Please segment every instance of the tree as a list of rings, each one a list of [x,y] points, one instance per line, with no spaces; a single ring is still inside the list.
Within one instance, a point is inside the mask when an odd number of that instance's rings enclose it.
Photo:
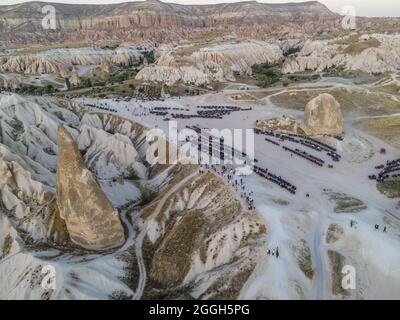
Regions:
[[[44,93],[47,94],[51,94],[55,92],[55,87],[54,89],[53,85],[49,84],[50,85],[46,85],[43,90]]]
[[[280,71],[279,70],[279,66],[275,65],[271,65],[268,63],[265,63],[261,64],[256,64],[252,66],[252,72],[255,77],[259,80],[260,84],[262,87],[266,87],[280,81],[281,77],[282,76]]]
[[[146,60],[147,58],[147,62],[150,64],[154,63],[155,61],[154,51],[147,51],[143,52],[143,55]]]
[[[70,80],[67,78],[65,78],[65,81],[67,89],[70,90],[71,86]]]
[[[87,78],[85,81],[85,87],[92,87],[92,83],[90,79],[91,78]]]
[[[135,169],[131,166],[129,166],[127,170],[128,170],[127,179],[130,180],[138,180],[139,178]]]
[[[144,186],[142,185],[140,185],[139,188],[141,195],[140,199],[141,201],[141,205],[143,206],[149,203],[152,199],[152,195],[151,191]]]

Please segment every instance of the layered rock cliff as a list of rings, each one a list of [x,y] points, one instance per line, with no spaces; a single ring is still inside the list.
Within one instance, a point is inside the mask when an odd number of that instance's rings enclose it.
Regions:
[[[55,32],[49,33],[42,29],[41,23],[44,15],[40,12],[45,3],[35,2],[0,7],[0,32],[2,37],[14,42],[37,41],[41,40],[46,42],[63,39],[72,39],[91,41],[118,39],[130,39],[158,41],[189,38],[208,31],[220,30],[224,32],[234,32],[241,36],[264,39],[266,34],[309,33],[315,33],[322,30],[330,30],[340,27],[340,16],[332,12],[325,6],[315,1],[300,3],[274,4],[259,3],[254,1],[225,4],[207,5],[182,5],[152,0],[138,2],[127,2],[118,4],[96,5],[76,5],[52,3],[57,13],[57,28]]]
[[[176,28],[183,27],[211,27],[224,26],[236,23],[249,23],[256,24],[262,22],[267,18],[279,17],[286,20],[303,20],[297,15],[302,14],[303,18],[332,19],[337,18],[336,14],[332,13],[328,8],[316,1],[312,1],[296,4],[292,3],[282,4],[268,4],[252,1],[233,4],[201,5],[182,5],[162,2],[157,0],[148,0],[141,2],[129,2],[107,5],[77,5],[52,3],[58,14],[58,27],[66,30],[92,28],[126,28],[131,26]],[[40,23],[43,17],[40,10],[45,4],[40,2],[32,2],[17,5],[5,6],[0,7],[0,17],[7,17],[1,27],[1,31],[16,29],[30,31],[41,28]]]

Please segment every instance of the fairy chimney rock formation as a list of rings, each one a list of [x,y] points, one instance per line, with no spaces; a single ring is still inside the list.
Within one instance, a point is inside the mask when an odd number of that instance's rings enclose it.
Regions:
[[[86,168],[83,158],[73,139],[67,130],[61,125],[57,131],[57,141],[59,149],[59,155],[57,167],[56,182],[56,193],[57,203],[61,218],[65,220],[71,240],[77,245],[89,250],[101,251],[119,247],[125,242],[124,230],[118,215],[114,210],[110,202],[100,187],[92,173]]]
[[[341,110],[341,106],[333,96],[324,92],[310,101],[306,106],[304,116],[304,120],[300,127],[306,135],[330,135],[334,136],[343,134],[343,116]]]
[[[70,84],[73,86],[79,86],[80,84],[80,79],[77,71],[75,67],[72,70],[70,81]]]
[[[106,79],[110,73],[111,65],[110,67],[110,62],[106,57],[102,57],[101,60],[100,68],[101,72],[101,77],[104,79]]]

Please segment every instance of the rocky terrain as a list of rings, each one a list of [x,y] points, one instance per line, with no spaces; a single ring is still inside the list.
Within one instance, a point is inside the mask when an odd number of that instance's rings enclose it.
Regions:
[[[148,146],[144,139],[145,129],[139,125],[115,116],[87,113],[77,104],[54,98],[26,98],[13,94],[1,94],[0,194],[1,251],[0,266],[1,271],[0,284],[1,298],[59,299],[113,297],[176,297],[180,296],[236,298],[255,266],[260,239],[266,234],[266,227],[257,212],[245,210],[235,194],[223,181],[212,173],[200,174],[197,166],[182,168],[172,165],[148,167],[143,160]],[[64,274],[57,281],[57,290],[47,291],[41,285],[41,267],[50,264],[54,266],[58,275]],[[102,272],[107,265],[113,268],[108,275]],[[87,258],[91,262],[86,264],[76,263]],[[138,267],[142,272],[134,275]]]
[[[398,299],[400,290],[399,253],[400,226],[399,179],[397,161],[399,157],[400,99],[400,40],[398,19],[357,18],[356,30],[342,30],[340,17],[318,2],[267,4],[254,1],[212,5],[181,5],[149,0],[105,5],[52,4],[57,11],[57,30],[45,31],[41,26],[43,2],[32,2],[0,7],[0,221],[0,299]],[[150,128],[168,132],[171,119],[177,121],[178,129],[200,128],[205,138],[209,138],[203,128],[247,130],[254,146],[255,160],[238,152],[247,161],[242,169],[179,164],[168,161],[154,164],[146,157],[157,145],[146,138]],[[342,287],[343,267],[349,265],[356,269],[356,287],[348,291]],[[55,287],[48,288],[44,281],[47,269],[55,272]],[[168,142],[169,153],[183,150],[182,142]],[[388,177],[377,183],[376,175],[381,169]],[[200,141],[191,137],[184,142]]]
[[[65,79],[74,87],[81,85],[81,76],[85,73],[89,74],[95,70],[100,70],[95,76],[91,76],[92,82],[107,81],[116,69],[134,71],[135,84],[162,84],[170,87],[177,85],[211,88],[220,83],[240,81],[251,82],[257,80],[256,85],[268,86],[278,82],[284,84],[301,80],[308,75],[343,76],[354,80],[359,76],[370,81],[381,75],[395,72],[399,68],[400,58],[398,54],[400,47],[400,36],[395,33],[388,34],[380,33],[363,33],[356,31],[333,37],[328,40],[315,39],[305,35],[289,39],[271,39],[267,41],[241,39],[231,40],[204,40],[189,45],[184,42],[164,44],[155,43],[141,47],[140,42],[130,43],[126,42],[120,43],[113,49],[97,47],[59,48],[52,49],[40,48],[35,52],[30,52],[27,48],[20,50],[5,50],[0,56],[0,81],[3,87],[12,89],[37,82],[37,76],[43,76],[41,83],[50,82],[62,91],[66,88]],[[146,56],[149,52],[155,58],[149,63]]]
[[[400,42],[400,38],[398,34],[387,35],[383,34],[360,34],[354,33],[346,36],[329,40],[307,40],[299,53],[286,60],[282,68],[283,73],[293,73],[307,71],[314,71],[319,72],[333,70],[359,70],[368,73],[380,73],[391,72],[398,70],[400,62],[399,50]]]
[[[43,74],[56,74],[63,78],[67,77],[73,66],[97,66],[102,64],[109,63],[118,66],[130,66],[141,58],[141,53],[135,48],[131,48],[122,46],[115,50],[96,48],[76,48],[52,49],[30,54],[31,53],[19,54],[7,54],[0,57],[0,71],[6,73],[18,73],[38,75]]]
[[[185,46],[183,45],[152,48],[156,59],[155,63],[148,63],[142,52],[137,47],[127,44],[122,44],[114,50],[97,48],[55,49],[29,54],[7,53],[0,58],[0,70],[4,73],[3,86],[10,88],[18,87],[25,79],[20,76],[54,75],[61,79],[68,78],[73,86],[79,85],[81,72],[78,68],[99,68],[100,74],[97,79],[107,80],[114,67],[130,68],[145,61],[135,77],[138,83],[160,83],[170,86],[180,83],[185,85],[208,86],[216,83],[231,82],[240,79],[252,79],[254,66],[261,65],[273,66],[285,75],[312,72],[335,76],[339,75],[354,78],[360,73],[378,75],[393,72],[399,67],[400,58],[397,54],[400,46],[399,35],[371,34],[350,34],[344,37],[337,37],[331,40],[308,40],[304,42],[300,39],[292,41],[231,41],[210,45]],[[301,50],[297,53],[287,54],[291,50]]]
[[[296,132],[297,130],[297,125],[298,125],[295,120],[291,117],[283,116],[284,117],[261,120],[257,120],[255,125],[259,128],[263,130],[276,130],[292,132]]]
[[[161,194],[157,207],[148,206],[142,214],[142,218],[146,218],[147,230],[143,244],[148,255],[146,265],[149,272],[149,278],[146,284],[144,294],[149,297],[159,297],[163,289],[171,292],[169,298],[173,298],[175,289],[179,292],[183,283],[190,287],[195,298],[209,299],[216,298],[225,298],[230,299],[238,297],[243,284],[251,274],[257,263],[256,254],[260,250],[261,240],[266,234],[266,228],[257,212],[245,210],[240,201],[222,181],[211,173],[207,173],[193,178],[177,188],[169,189],[166,194]],[[219,271],[215,272],[217,266]]]
[[[187,84],[200,85],[205,85],[215,81],[222,82],[235,80],[234,74],[243,75],[251,75],[251,68],[254,64],[258,64],[267,62],[273,64],[277,63],[283,59],[283,53],[278,45],[253,41],[255,42],[232,43],[202,48],[185,57],[180,56],[178,49],[176,53],[172,52],[160,56],[154,66],[149,66],[142,69],[135,78],[142,81],[155,81],[162,82],[168,85],[172,85],[180,81]]]

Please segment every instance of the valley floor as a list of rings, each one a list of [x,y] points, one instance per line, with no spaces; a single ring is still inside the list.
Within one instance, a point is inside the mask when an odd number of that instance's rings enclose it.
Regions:
[[[322,158],[335,168],[319,167],[301,158],[291,156],[280,147],[265,141],[263,136],[255,135],[255,155],[260,165],[281,176],[298,187],[297,193],[293,195],[255,174],[245,177],[245,183],[249,191],[253,191],[256,209],[263,215],[267,228],[264,252],[260,255],[256,269],[242,290],[240,299],[296,299],[311,298],[324,299],[335,298],[400,299],[400,216],[398,199],[388,199],[377,190],[375,181],[368,180],[368,175],[373,172],[375,166],[400,157],[400,150],[355,128],[352,124],[366,117],[345,117],[345,137],[343,141],[336,141],[338,151],[342,156],[342,162],[333,163],[328,156]],[[168,122],[148,112],[155,107],[167,107],[187,109],[194,114],[198,105],[234,105],[253,108],[253,110],[236,112],[222,119],[177,119],[179,130],[188,125],[197,125],[202,128],[231,129],[253,129],[256,120],[265,119],[289,115],[298,120],[302,120],[302,111],[282,109],[272,103],[271,97],[283,93],[276,92],[256,101],[235,101],[230,97],[240,91],[232,90],[195,97],[168,98],[164,101],[137,101],[93,100],[85,98],[83,102],[97,105],[106,104],[117,110],[116,114],[151,128],[160,128],[168,133]],[[344,265],[353,265],[356,271],[356,290],[343,291],[338,285],[342,277],[341,270]],[[345,208],[341,211],[337,210],[342,198],[360,200],[361,208]],[[267,249],[279,247],[280,257],[276,258],[267,254]],[[355,86],[336,82],[323,82],[323,86]],[[339,230],[334,241],[330,239],[333,229]],[[386,148],[386,156],[379,153],[381,148]],[[375,223],[380,226],[379,232],[374,230]],[[286,146],[297,147],[290,142],[285,142]],[[350,227],[351,220],[356,221],[356,226]],[[299,90],[290,88],[283,91],[288,92]],[[383,226],[387,226],[387,232],[382,232]],[[88,110],[100,112],[89,106]]]

